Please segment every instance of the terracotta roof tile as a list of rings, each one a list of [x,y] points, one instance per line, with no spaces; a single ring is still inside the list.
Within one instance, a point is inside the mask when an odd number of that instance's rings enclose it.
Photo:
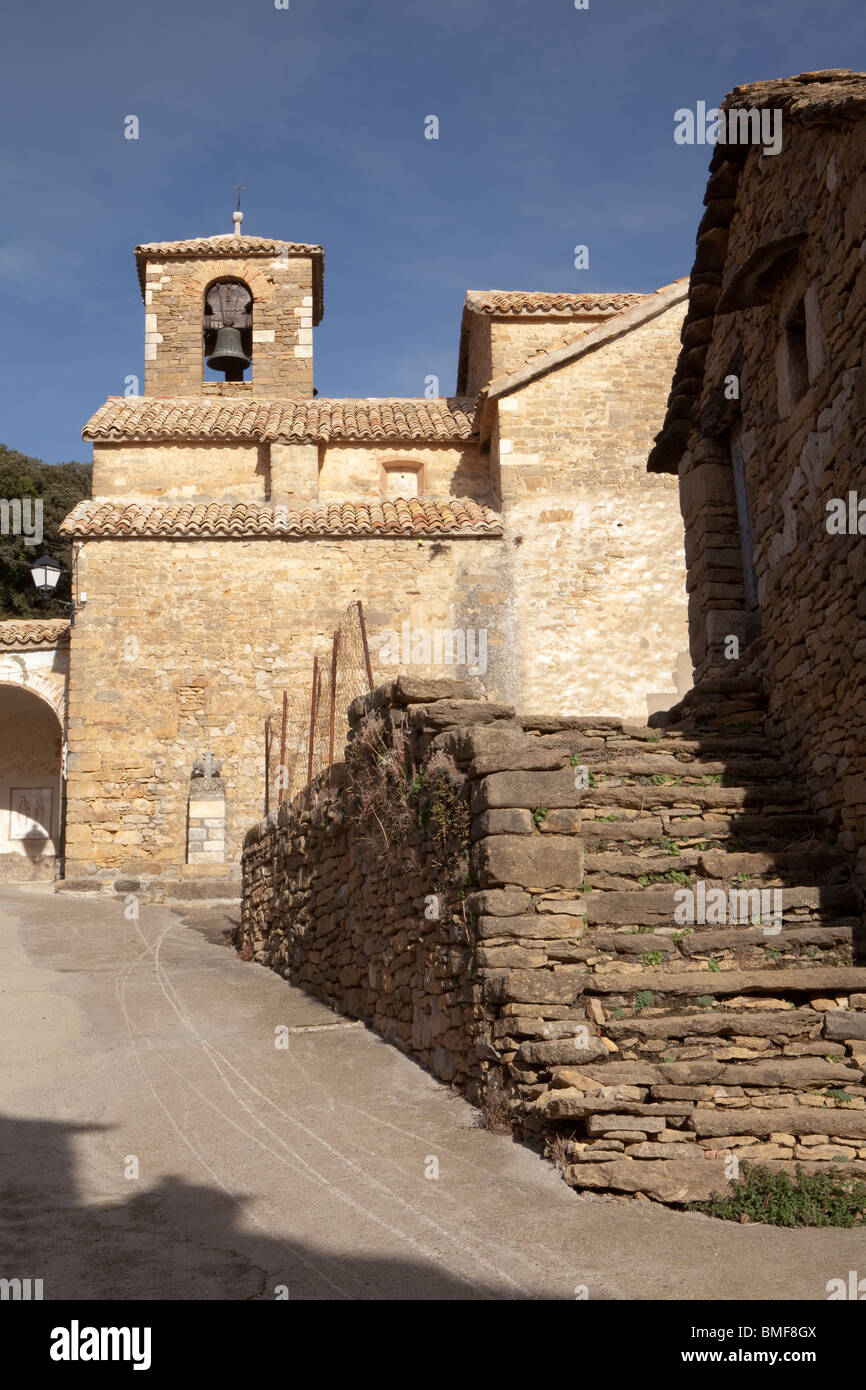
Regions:
[[[33,619],[31,620],[14,620],[0,621],[0,649],[54,646],[68,638],[71,623],[65,619]]]
[[[235,237],[232,232],[213,236],[174,241],[156,242],[141,244],[135,248],[136,256],[142,255],[149,259],[211,255],[217,257],[222,257],[228,252],[240,249],[244,255],[278,256],[285,251],[290,255],[306,255],[323,254],[322,246],[314,244],[296,243],[278,239],[247,236]]]
[[[233,502],[200,503],[159,501],[117,503],[86,500],[80,502],[61,524],[60,534],[81,539],[231,539],[378,536],[432,537],[501,535],[501,521],[493,511],[471,499],[432,500],[418,497],[367,502],[349,501],[294,506]]]
[[[417,398],[272,400],[243,397],[160,398],[162,397],[110,397],[85,425],[83,437],[90,440],[203,440],[298,441],[359,440],[448,442],[470,439],[474,432],[475,399],[449,398]]]
[[[636,293],[561,293],[498,291],[469,291],[466,296],[466,309],[491,316],[524,316],[528,315],[572,317],[590,314],[594,315],[616,313],[639,302],[647,296]]]

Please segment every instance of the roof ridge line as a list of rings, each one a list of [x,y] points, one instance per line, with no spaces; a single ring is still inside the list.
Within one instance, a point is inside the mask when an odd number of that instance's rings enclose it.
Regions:
[[[640,301],[578,338],[549,350],[512,372],[493,379],[486,388],[486,402],[511,394],[536,379],[591,353],[620,338],[658,317],[676,304],[688,299],[688,277],[682,277],[648,294]]]

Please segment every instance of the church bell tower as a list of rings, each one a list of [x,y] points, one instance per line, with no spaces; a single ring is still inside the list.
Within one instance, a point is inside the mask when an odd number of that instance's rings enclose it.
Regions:
[[[162,397],[247,396],[274,399],[313,397],[313,331],[323,314],[323,252],[320,246],[242,235],[242,212],[234,213],[235,233],[185,241],[152,243],[138,246],[135,252],[145,311],[145,395]]]

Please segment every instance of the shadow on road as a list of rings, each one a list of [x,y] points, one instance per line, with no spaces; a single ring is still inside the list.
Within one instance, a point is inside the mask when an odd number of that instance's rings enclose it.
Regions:
[[[494,1299],[513,1297],[510,1291],[458,1278],[408,1252],[405,1260],[389,1260],[352,1250],[353,1234],[348,1214],[344,1250],[324,1249],[308,1241],[279,1241],[255,1232],[243,1218],[245,1200],[218,1187],[166,1176],[149,1188],[144,1177],[125,1180],[121,1164],[117,1184],[128,1192],[124,1200],[93,1204],[82,1202],[76,1190],[74,1145],[81,1136],[109,1131],[109,1126],[75,1125],[0,1117],[0,1279],[42,1279],[45,1300],[274,1300],[281,1296],[293,1299],[439,1300]]]

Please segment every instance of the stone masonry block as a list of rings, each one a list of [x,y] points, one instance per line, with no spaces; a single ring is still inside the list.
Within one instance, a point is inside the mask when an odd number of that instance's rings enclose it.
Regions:
[[[474,862],[483,888],[498,885],[514,885],[533,891],[555,888],[577,888],[583,883],[583,847],[580,838],[554,835],[536,836],[493,835],[477,841],[473,851]]]

